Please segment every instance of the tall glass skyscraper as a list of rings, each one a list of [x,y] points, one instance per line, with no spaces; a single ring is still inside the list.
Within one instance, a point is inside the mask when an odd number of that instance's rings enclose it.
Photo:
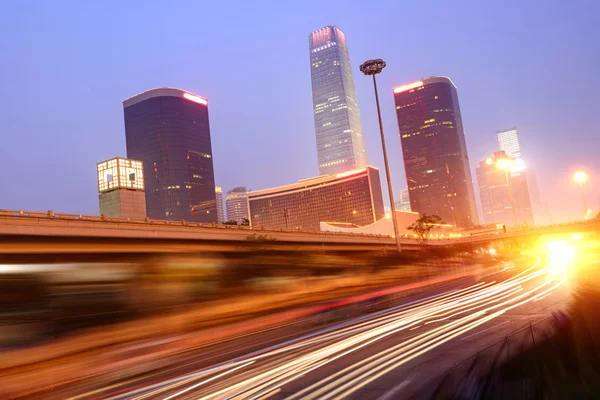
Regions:
[[[309,39],[313,104],[319,171],[321,175],[331,175],[366,166],[367,162],[367,157],[362,125],[348,49],[344,33],[338,28],[334,26],[327,26],[310,34]]]
[[[412,211],[439,215],[445,222],[461,227],[467,227],[479,224],[478,220],[467,151],[456,87],[450,79],[445,77],[432,77],[398,87],[393,89],[403,155]]]
[[[510,129],[502,130],[497,131],[497,138],[500,150],[505,152],[508,157],[511,157],[517,159],[522,157],[518,131],[516,127]]]
[[[153,219],[182,220],[197,222],[217,222],[217,209],[207,100],[183,90],[171,88],[158,88],[146,91],[123,101],[127,151],[128,157],[143,162],[145,179],[147,216]]]

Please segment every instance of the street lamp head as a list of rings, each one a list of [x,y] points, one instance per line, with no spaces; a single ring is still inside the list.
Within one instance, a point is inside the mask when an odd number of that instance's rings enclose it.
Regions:
[[[360,71],[364,73],[362,74],[369,75],[375,75],[381,73],[384,68],[386,67],[386,63],[381,59],[376,59],[374,60],[370,60],[366,61],[361,65],[360,66]]]
[[[588,175],[583,171],[578,171],[574,173],[573,178],[576,182],[580,183],[584,183],[588,179]]]

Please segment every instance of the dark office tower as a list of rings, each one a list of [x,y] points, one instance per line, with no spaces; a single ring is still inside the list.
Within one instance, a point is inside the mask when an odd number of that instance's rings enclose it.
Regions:
[[[461,227],[468,227],[478,224],[472,181],[456,87],[450,79],[445,77],[431,77],[393,89],[408,188],[410,193],[411,209],[415,212],[439,215],[445,222]]]
[[[319,169],[320,175],[332,175],[367,166],[367,157],[362,125],[356,92],[345,35],[340,29],[334,26],[327,26],[310,34],[309,38],[313,107]]]
[[[143,162],[146,187],[146,196],[147,216],[153,219],[182,220],[197,222],[217,222],[217,210],[208,111],[208,103],[206,99],[178,89],[170,88],[158,88],[146,91],[123,101],[126,136],[127,153],[129,157]]]

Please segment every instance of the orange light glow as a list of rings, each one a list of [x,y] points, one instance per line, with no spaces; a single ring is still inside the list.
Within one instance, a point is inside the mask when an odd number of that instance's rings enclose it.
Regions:
[[[361,173],[367,170],[365,169],[367,168],[360,168],[362,169],[353,170],[341,173],[336,175],[336,178],[341,178],[350,176]]]
[[[493,159],[491,158],[487,158],[486,160],[486,164],[489,165],[491,165],[493,163]]]
[[[188,93],[184,93],[183,96],[185,98],[192,101],[203,105],[207,105],[208,103],[209,102],[205,99],[201,97],[193,95]]]
[[[578,171],[574,173],[573,178],[576,182],[580,183],[584,183],[588,179],[588,175],[583,171]]]
[[[412,83],[394,88],[393,92],[397,94],[408,90],[417,88],[423,86],[424,83],[422,81],[418,81]]]
[[[498,159],[496,165],[497,163],[498,168],[505,169],[511,166],[512,165],[512,161],[509,159]]]

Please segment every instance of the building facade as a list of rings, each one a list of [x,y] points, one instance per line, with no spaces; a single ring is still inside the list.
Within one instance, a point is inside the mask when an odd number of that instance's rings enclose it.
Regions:
[[[506,156],[519,160],[522,158],[522,150],[518,128],[514,127],[513,128],[497,131],[497,136],[498,146],[500,150],[505,152]],[[529,196],[531,201],[531,205],[536,223],[545,219],[543,208],[536,175],[530,165],[529,168],[525,171],[527,184],[529,191]]]
[[[146,207],[144,187],[144,176],[143,165],[141,161],[119,158],[114,158],[109,160],[98,163],[97,168],[98,185],[100,214],[109,217],[118,217],[136,219],[146,219]]]
[[[371,167],[365,167],[360,169],[333,175],[322,176],[315,178],[303,180],[293,184],[270,189],[248,192],[248,196],[251,225],[256,228],[280,229],[310,231],[320,231],[320,222],[327,222],[348,223],[360,226],[369,225],[384,217],[383,200],[378,169]]]
[[[246,187],[237,187],[227,192],[226,200],[227,220],[230,221],[234,221],[238,223],[242,223],[245,219],[249,219],[248,212],[248,204],[247,191]]]
[[[217,209],[217,223],[221,224],[226,221],[225,220],[224,210],[223,197],[222,188],[219,186],[215,186],[215,193]]]
[[[505,152],[506,156],[516,159],[518,159],[522,157],[518,131],[516,127],[504,130],[499,130],[496,135],[500,150]]]
[[[409,212],[411,212],[411,208],[409,194],[408,188],[405,188],[400,191],[400,200],[396,202],[395,207],[396,211]]]
[[[517,225],[533,224],[534,220],[526,173],[521,167],[509,168],[507,175],[503,168],[498,168],[498,161],[507,159],[516,160],[506,155],[504,151],[497,151],[493,157],[480,162],[476,170],[481,202],[485,224],[503,224],[507,226],[515,226],[515,219]],[[515,212],[513,216],[513,205]]]
[[[310,52],[313,107],[319,169],[320,175],[331,175],[367,166],[367,158],[365,142],[355,86],[345,34],[338,28],[334,26],[327,26],[309,35],[309,48]]]
[[[140,160],[144,163],[147,213],[151,219],[181,220],[209,223],[218,221],[212,153],[207,100],[183,90],[170,88],[159,88],[146,91],[123,101],[127,150],[128,157]]]
[[[411,210],[423,214],[434,214],[440,216],[444,222],[463,228],[477,225],[478,221],[468,156],[458,100],[456,87],[450,79],[445,77],[431,77],[398,87],[393,90],[401,140],[402,150],[407,181],[410,194]]]

